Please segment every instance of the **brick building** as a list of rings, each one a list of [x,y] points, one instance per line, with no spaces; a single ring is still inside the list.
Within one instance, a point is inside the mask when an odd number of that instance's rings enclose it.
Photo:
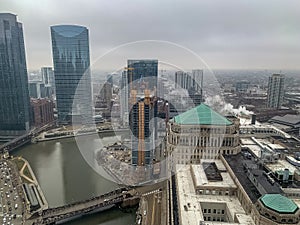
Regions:
[[[36,127],[38,127],[54,121],[54,111],[53,113],[54,104],[51,100],[47,98],[35,99],[32,98],[30,102],[31,106],[32,116],[32,124]]]

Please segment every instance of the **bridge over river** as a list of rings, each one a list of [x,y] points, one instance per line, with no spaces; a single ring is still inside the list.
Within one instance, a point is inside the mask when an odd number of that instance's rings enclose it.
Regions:
[[[41,127],[35,128],[21,136],[17,137],[10,141],[2,145],[0,145],[0,153],[3,154],[4,152],[8,152],[9,153],[14,150],[30,142],[31,142],[32,138],[36,137],[37,135],[46,130],[47,130],[55,125],[55,121]]]
[[[121,188],[111,192],[95,197],[82,201],[54,208],[51,208],[44,210],[38,214],[39,215],[35,214],[26,222],[33,221],[35,222],[30,223],[35,225],[42,224],[59,224],[76,218],[87,214],[91,214],[108,209],[116,205],[122,203],[128,206],[132,206],[138,203],[139,199],[139,195],[137,195],[134,189]]]

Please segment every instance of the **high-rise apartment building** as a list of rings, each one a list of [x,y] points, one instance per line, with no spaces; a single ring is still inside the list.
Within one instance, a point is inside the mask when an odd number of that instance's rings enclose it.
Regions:
[[[74,25],[59,25],[51,27],[52,46],[55,81],[58,118],[59,123],[63,124],[70,123],[72,119],[76,119],[76,122],[80,122],[84,123],[92,118],[92,103],[91,84],[90,63],[89,40],[88,30],[86,27]]]
[[[28,81],[26,63],[24,42],[22,24],[17,21],[17,16],[10,13],[0,13],[0,87],[0,135],[9,135],[14,136],[23,134],[30,129],[30,107],[28,87]]]
[[[281,74],[273,74],[273,75],[269,77],[268,87],[268,91],[267,106],[269,108],[277,108],[277,109],[281,107],[283,102],[284,94],[284,84],[285,76]]]

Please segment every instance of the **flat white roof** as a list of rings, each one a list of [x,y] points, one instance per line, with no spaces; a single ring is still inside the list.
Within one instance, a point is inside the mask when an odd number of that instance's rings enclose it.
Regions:
[[[205,186],[216,187],[233,188],[237,188],[237,187],[231,177],[228,172],[222,172],[220,173],[223,179],[222,181],[214,181],[212,182],[208,180],[204,171],[203,164],[199,164],[201,165],[191,165],[192,174],[191,172],[191,174],[194,178],[196,188],[197,187]],[[226,169],[221,160],[217,160],[211,161],[203,160],[200,162],[206,162],[210,163],[215,162],[216,165],[218,169],[223,171],[226,170]]]
[[[285,160],[279,160],[275,163],[269,163],[265,164],[267,168],[268,168],[272,171],[274,172],[278,170],[283,170],[287,168],[291,172],[293,173],[298,169],[287,161]]]
[[[268,144],[268,148],[269,147],[274,150],[282,150],[286,149],[286,148],[279,144]]]
[[[246,215],[246,214],[239,201],[236,196],[206,195],[197,195],[195,189],[192,178],[191,168],[190,165],[177,165],[176,167],[180,168],[176,174],[177,189],[179,218],[180,224],[189,225],[199,225],[200,221],[204,221],[204,218],[202,212],[201,203],[207,202],[212,203],[222,203],[226,204],[232,217],[236,216],[238,220],[238,223],[231,223],[216,221],[206,221],[203,224],[218,225],[222,224],[227,225],[235,225],[239,224],[248,225],[255,225],[250,215]],[[184,209],[185,204],[187,210]],[[190,204],[190,207],[187,206]]]
[[[240,141],[242,145],[256,145],[256,143],[250,138],[241,138]]]
[[[262,157],[261,156],[261,147],[258,145],[243,145],[240,147],[244,148],[242,147],[246,147],[258,158]]]

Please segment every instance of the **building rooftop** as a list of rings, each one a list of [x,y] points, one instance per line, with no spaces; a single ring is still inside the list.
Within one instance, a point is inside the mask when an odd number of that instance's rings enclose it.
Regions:
[[[183,113],[174,117],[174,122],[178,124],[193,125],[230,125],[233,123],[232,122],[213,110],[208,106],[204,104],[203,104],[198,105],[198,106]]]
[[[270,119],[269,122],[272,122],[286,125],[296,127],[300,127],[300,115],[286,114],[288,115],[280,116],[276,116]]]
[[[298,206],[290,199],[280,194],[267,194],[260,198],[260,201],[268,208],[279,213],[294,213],[298,210]]]
[[[241,184],[251,200],[254,204],[261,196],[260,192],[255,185],[254,185],[246,174],[245,168],[249,168],[249,172],[252,173],[256,180],[263,189],[267,191],[267,193],[277,194],[282,192],[279,185],[276,183],[272,185],[267,179],[267,178],[264,174],[264,170],[258,167],[253,159],[245,159],[241,153],[240,153],[236,155],[225,155],[224,157],[225,159],[228,163]]]
[[[284,169],[289,169],[290,172],[293,173],[298,169],[293,165],[287,161],[285,160],[279,160],[275,163],[266,163],[265,166],[271,171],[275,173],[276,171],[280,171]]]
[[[51,29],[63,36],[66,37],[72,37],[76,36],[80,34],[84,31],[88,29],[87,28],[83,26],[75,25],[53,25],[55,26],[51,26]]]
[[[215,225],[225,224],[228,225],[235,225],[239,224],[248,225],[253,225],[254,223],[250,216],[246,214],[239,201],[236,196],[216,195],[200,195],[196,194],[195,185],[194,187],[192,176],[192,172],[189,165],[177,165],[179,169],[176,175],[177,188],[178,202],[178,207],[181,224],[198,225],[200,221],[204,221],[203,209],[202,206],[206,204],[210,204],[214,205],[219,204],[225,204],[230,218],[234,218],[236,215],[236,220],[232,221],[223,222],[217,221],[205,221],[204,224]],[[193,175],[205,177],[205,173],[202,169],[202,172]],[[223,183],[221,182],[211,182],[211,186],[218,186],[218,183]],[[218,164],[223,164],[219,159],[216,167],[220,168]],[[192,167],[195,169],[201,165],[193,165]]]
[[[207,174],[207,171],[204,171],[208,168],[207,165],[211,163],[213,163],[207,160],[203,160],[201,165],[191,165],[191,174],[193,178],[194,182],[195,188],[208,187],[210,187],[237,188],[234,182],[230,176],[226,169],[219,165],[221,164],[223,165],[221,161],[220,160],[216,160],[213,162],[216,167],[214,170],[217,170],[219,175],[221,179],[217,180],[213,179],[210,179],[210,175]]]

